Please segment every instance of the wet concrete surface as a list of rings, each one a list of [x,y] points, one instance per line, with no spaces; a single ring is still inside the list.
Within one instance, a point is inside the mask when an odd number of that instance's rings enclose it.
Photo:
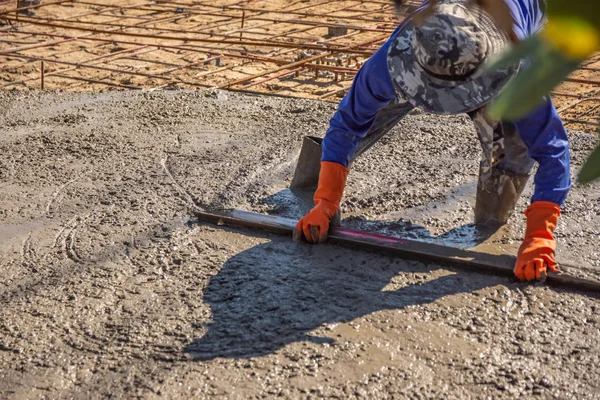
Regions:
[[[298,218],[310,204],[287,190],[303,135],[321,135],[336,106],[327,103],[213,92],[96,93],[0,92],[0,274],[0,398],[273,398],[600,398],[600,313],[599,296],[520,283],[510,279],[337,247],[297,244],[282,236],[201,224],[191,217],[190,208],[237,208]],[[497,232],[479,232],[471,223],[480,148],[468,118],[412,115],[353,166],[343,205],[345,226],[465,248],[475,248],[497,253],[514,252],[521,239],[527,198],[523,198],[511,223]],[[573,274],[597,280],[599,273],[600,184],[574,188],[558,225],[559,257],[575,264]],[[571,131],[574,172],[598,141],[594,135]]]

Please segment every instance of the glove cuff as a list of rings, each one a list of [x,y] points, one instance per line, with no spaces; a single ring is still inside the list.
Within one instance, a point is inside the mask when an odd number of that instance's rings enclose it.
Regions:
[[[314,195],[315,204],[326,201],[332,204],[337,210],[339,208],[349,170],[342,165],[334,162],[322,161],[320,170],[318,187]]]
[[[555,203],[543,201],[536,201],[529,206],[526,211],[527,223],[525,240],[532,238],[540,238],[554,240],[553,234],[557,224],[560,213],[560,207]]]
[[[547,201],[536,201],[531,203],[529,207],[525,210],[525,215],[528,216],[530,212],[543,213],[553,214],[556,213],[556,217],[560,216],[561,211],[559,205],[555,203]]]

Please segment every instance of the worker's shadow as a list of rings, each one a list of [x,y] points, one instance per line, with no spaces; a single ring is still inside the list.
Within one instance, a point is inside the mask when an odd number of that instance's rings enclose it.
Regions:
[[[381,310],[402,309],[407,306],[425,304],[450,295],[472,292],[491,285],[506,283],[506,278],[463,273],[446,275],[433,273],[438,268],[431,265],[328,245],[312,246],[304,243],[296,244],[286,237],[269,236],[272,241],[254,247],[235,255],[226,262],[218,274],[212,278],[204,293],[204,302],[211,306],[212,321],[204,325],[205,334],[187,346],[186,352],[198,359],[211,359],[219,357],[246,358],[270,354],[290,343],[302,341],[321,343],[333,342],[334,338],[313,336],[309,333],[326,323],[349,321]]]

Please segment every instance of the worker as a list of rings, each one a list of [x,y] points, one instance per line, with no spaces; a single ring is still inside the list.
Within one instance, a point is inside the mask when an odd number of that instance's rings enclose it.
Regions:
[[[557,272],[555,256],[556,241],[553,235],[563,205],[571,185],[569,144],[564,126],[550,99],[545,97],[542,105],[523,119],[515,121],[493,121],[487,116],[486,105],[497,96],[503,87],[518,70],[518,65],[495,71],[482,70],[483,64],[511,44],[509,36],[497,26],[486,11],[466,0],[440,0],[417,25],[411,16],[401,23],[388,40],[360,69],[351,87],[332,118],[322,143],[322,155],[318,186],[314,196],[315,207],[297,223],[294,233],[295,239],[304,239],[313,244],[326,241],[331,219],[339,210],[350,161],[360,141],[365,138],[379,111],[393,102],[403,101],[426,112],[438,114],[454,114],[467,113],[473,120],[477,134],[484,150],[476,196],[475,222],[479,224],[506,223],[537,161],[538,167],[534,180],[535,191],[526,212],[526,233],[518,252],[514,273],[521,280],[538,280],[550,270]],[[513,32],[519,40],[532,35],[543,26],[545,5],[544,0],[506,0],[514,21]]]

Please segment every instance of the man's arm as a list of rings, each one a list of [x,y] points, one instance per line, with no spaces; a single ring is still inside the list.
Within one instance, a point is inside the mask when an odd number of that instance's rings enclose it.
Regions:
[[[322,161],[335,162],[347,168],[351,159],[354,154],[359,143],[366,135],[373,124],[377,113],[394,99],[396,95],[387,66],[387,54],[389,46],[389,40],[365,63],[359,71],[350,89],[339,105],[338,109],[330,121],[330,125],[327,131],[322,144],[323,150]]]
[[[514,272],[517,277],[524,280],[540,279],[548,269],[558,272],[555,254],[556,243],[553,234],[557,224],[561,207],[564,203],[571,185],[569,144],[565,129],[550,99],[548,99],[543,105],[527,117],[522,120],[515,122],[516,129],[528,148],[530,157],[537,161],[539,165],[535,178],[535,190],[531,204],[526,211],[527,220],[525,238],[520,246]]]
[[[309,242],[316,243],[326,241],[330,221],[339,208],[348,173],[348,166],[361,140],[365,137],[375,121],[378,112],[392,101],[396,95],[387,66],[387,54],[390,40],[388,40],[363,66],[359,71],[349,91],[340,104],[336,112],[330,121],[330,125],[322,143],[322,157],[318,187],[314,196],[315,207],[303,218],[298,223],[294,232],[294,239],[304,238]]]
[[[544,201],[556,203],[559,207],[563,205],[571,186],[570,161],[569,143],[565,128],[550,99],[524,119],[515,122],[517,131],[528,148],[530,157],[539,163],[539,167],[535,177],[535,191],[531,202]]]

